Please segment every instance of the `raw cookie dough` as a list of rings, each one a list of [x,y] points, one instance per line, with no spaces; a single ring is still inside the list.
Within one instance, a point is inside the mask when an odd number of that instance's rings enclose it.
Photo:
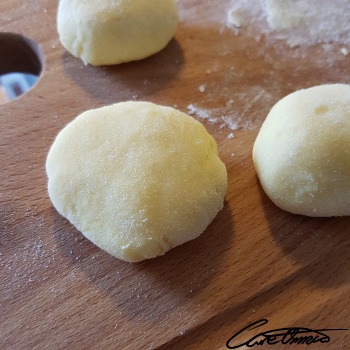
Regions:
[[[97,1],[75,0],[60,0],[57,16],[57,28],[62,45],[73,55],[83,60],[85,64],[98,65],[109,65],[138,60],[142,59],[158,52],[166,46],[175,34],[178,22],[178,15],[176,0],[109,0]]]
[[[254,165],[263,188],[272,201],[279,207],[292,213],[310,216],[341,216],[350,215],[350,85],[334,84],[332,85],[323,85],[295,92],[280,100],[271,110],[263,124],[253,147],[253,157]]]
[[[58,212],[65,217],[92,242],[109,253],[125,261],[134,262],[164,254],[168,250],[195,238],[201,234],[222,208],[227,185],[227,174],[225,166],[219,158],[216,144],[202,124],[189,116],[174,109],[144,102],[125,102],[85,112],[70,123],[59,133],[50,150],[47,158],[46,169],[49,180],[48,185],[49,196]]]

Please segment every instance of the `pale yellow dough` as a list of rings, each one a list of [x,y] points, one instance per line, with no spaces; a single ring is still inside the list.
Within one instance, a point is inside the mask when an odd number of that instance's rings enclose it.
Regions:
[[[292,213],[310,216],[345,216],[350,215],[350,85],[333,84],[319,86],[295,92],[280,100],[272,109],[264,122],[255,142],[253,150],[253,158],[256,170],[261,183],[266,193],[277,206]]]
[[[175,0],[60,0],[57,16],[57,28],[62,45],[75,56],[82,59],[86,64],[97,65],[109,65],[138,60],[142,59],[158,52],[164,48],[174,36],[178,22],[178,12]]]
[[[83,113],[65,127],[57,136],[48,154],[46,165],[49,195],[57,211],[65,217],[96,245],[118,258],[130,262],[135,262],[162,255],[170,249],[197,237],[202,233],[222,208],[227,185],[227,175],[225,166],[219,158],[216,144],[202,124],[189,116],[174,109],[144,102],[124,102]]]

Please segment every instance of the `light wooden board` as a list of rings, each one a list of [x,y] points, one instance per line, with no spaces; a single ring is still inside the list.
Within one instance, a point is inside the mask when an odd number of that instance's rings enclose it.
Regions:
[[[31,91],[17,100],[0,107],[0,349],[225,349],[227,340],[247,324],[263,319],[270,320],[263,330],[295,326],[315,329],[336,328],[350,328],[350,265],[349,260],[350,218],[311,218],[289,214],[275,207],[262,191],[255,174],[251,158],[252,145],[262,122],[272,105],[285,95],[298,89],[320,84],[336,82],[350,83],[350,58],[340,54],[340,46],[332,45],[332,50],[324,51],[318,46],[299,52],[280,43],[275,46],[249,36],[243,28],[238,36],[224,25],[229,2],[190,0],[178,2],[182,19],[174,40],[160,53],[142,61],[110,67],[85,66],[63,49],[58,40],[55,24],[57,1],[49,0],[18,1],[2,0],[0,4],[0,31],[24,34],[39,44],[44,62],[41,78]],[[208,118],[200,119],[218,143],[220,156],[227,166],[229,184],[224,208],[200,238],[174,249],[162,257],[136,264],[121,262],[100,250],[88,241],[52,208],[46,189],[45,158],[56,133],[78,114],[88,109],[131,99],[149,101],[178,108],[186,113],[192,104],[200,115],[214,117],[229,116],[240,128],[234,131],[211,122]],[[321,347],[328,350],[350,349],[349,331],[328,332],[331,341]],[[3,58],[7,51],[0,45],[0,54]],[[204,84],[206,89],[202,94],[198,88]],[[319,343],[308,348],[320,349]],[[280,349],[300,348],[276,346]]]

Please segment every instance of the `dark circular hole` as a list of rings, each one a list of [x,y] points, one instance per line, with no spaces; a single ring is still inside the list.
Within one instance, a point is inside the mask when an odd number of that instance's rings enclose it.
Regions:
[[[0,104],[6,103],[14,99],[28,91],[35,83],[39,77],[42,71],[42,56],[38,45],[32,40],[22,35],[11,33],[0,33]]]

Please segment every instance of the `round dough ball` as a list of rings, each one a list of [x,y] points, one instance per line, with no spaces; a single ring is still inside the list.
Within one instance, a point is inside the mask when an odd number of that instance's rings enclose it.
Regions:
[[[350,215],[350,86],[339,84],[317,86],[292,93],[278,102],[271,110],[262,126],[254,145],[253,152],[253,159],[256,170],[264,191],[277,206],[292,213],[310,216],[341,216]]]
[[[109,253],[125,261],[134,262],[164,254],[168,250],[195,238],[201,234],[222,208],[227,185],[227,174],[225,166],[219,158],[216,143],[201,123],[183,113],[171,108],[144,102],[124,102],[83,113],[65,127],[57,136],[48,154],[46,165],[49,195],[58,212],[65,217],[92,242]]]
[[[176,0],[109,0],[97,1],[75,0],[60,0],[57,16],[57,28],[62,45],[73,55],[82,59],[85,64],[98,65],[109,65],[138,60],[142,59],[158,52],[164,48],[174,36],[178,22],[178,15]]]

